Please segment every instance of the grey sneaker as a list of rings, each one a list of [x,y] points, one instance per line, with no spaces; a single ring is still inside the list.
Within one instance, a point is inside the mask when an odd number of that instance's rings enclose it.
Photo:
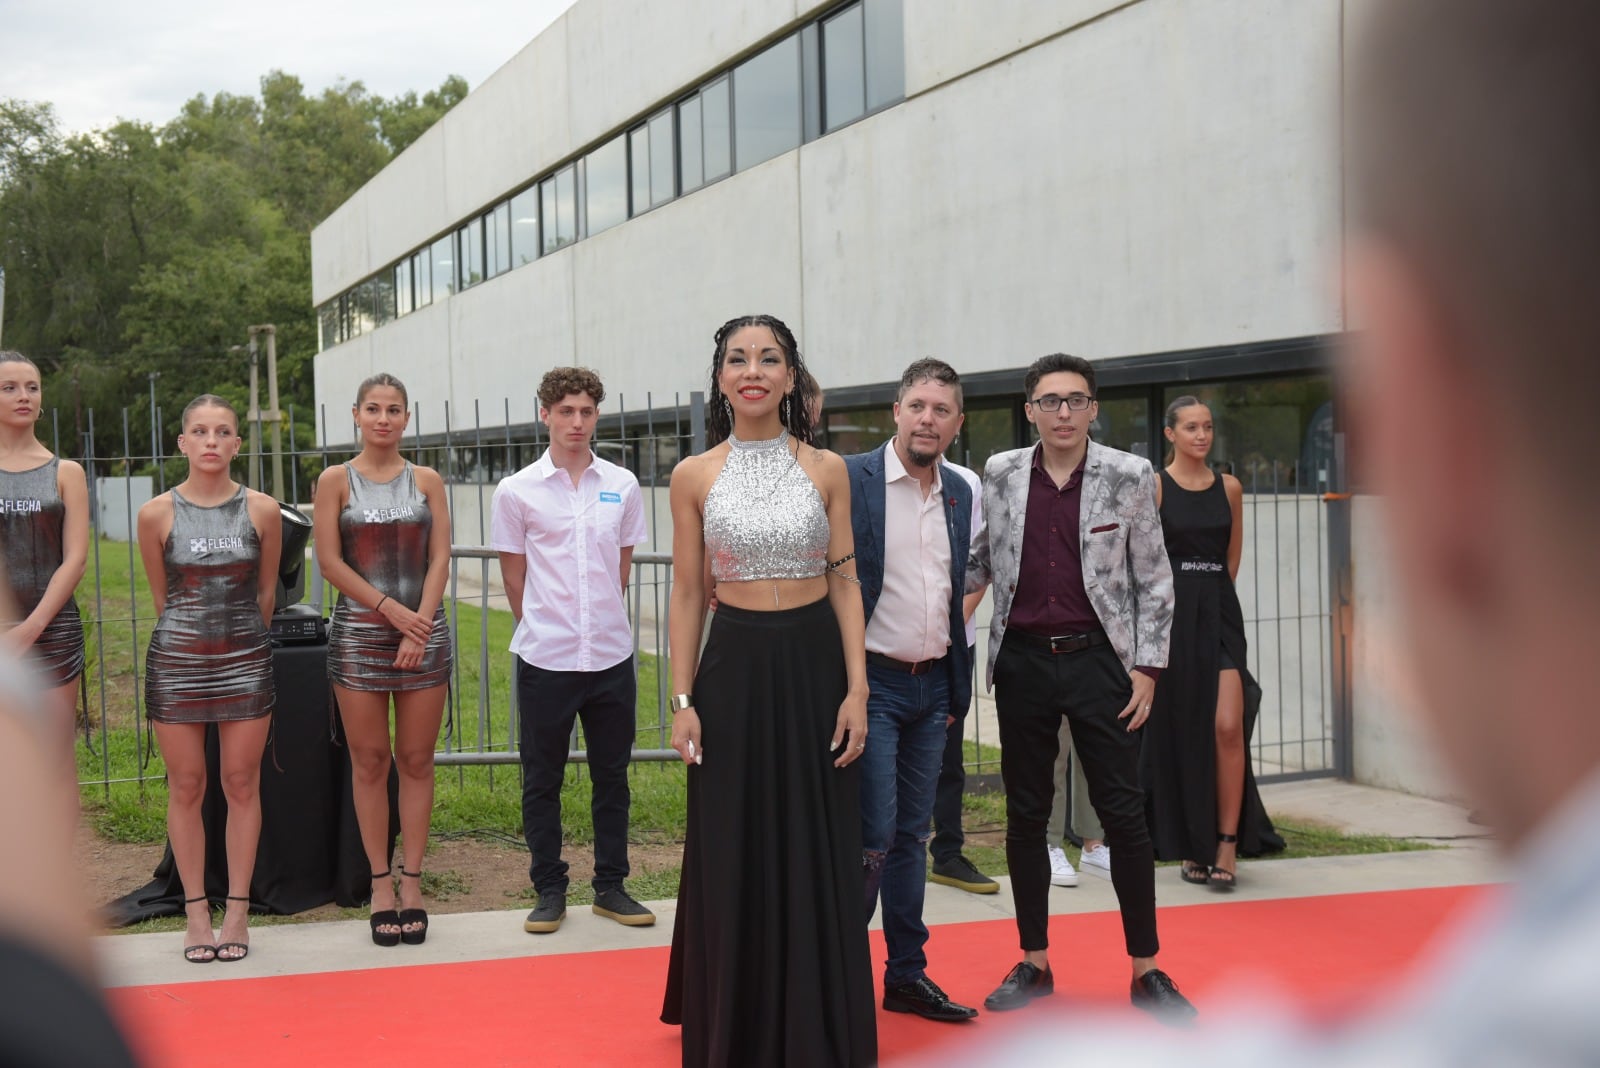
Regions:
[[[655,914],[635,900],[620,886],[597,891],[592,910],[594,914],[608,918],[626,926],[652,926],[655,922]]]
[[[528,913],[524,923],[524,931],[531,933],[552,933],[560,928],[566,912],[566,894],[561,891],[545,891],[540,893],[537,907]]]

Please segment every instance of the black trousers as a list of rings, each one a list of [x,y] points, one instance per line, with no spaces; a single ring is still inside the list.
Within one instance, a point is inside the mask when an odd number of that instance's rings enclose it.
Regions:
[[[955,718],[947,729],[946,742],[932,811],[935,831],[929,850],[935,864],[952,859],[960,854],[964,846],[964,835],[961,824],[965,777],[963,746],[965,721],[969,707],[953,711]],[[969,663],[975,663],[975,646],[969,646]]]
[[[627,841],[630,801],[628,770],[636,723],[636,681],[632,655],[615,666],[593,672],[544,670],[518,658],[516,680],[519,709],[520,752],[523,777],[522,810],[525,837],[530,854],[530,878],[537,891],[567,891],[569,867],[562,858],[561,792],[574,718],[581,720],[592,783],[591,814],[594,832],[595,869],[593,884],[597,891],[620,887],[629,872]]]
[[[1045,835],[1054,793],[1053,770],[1062,715],[1068,719],[1094,807],[1114,855],[1112,881],[1120,906],[1127,950],[1131,957],[1154,957],[1158,951],[1154,885],[1154,858],[1138,776],[1140,734],[1126,731],[1126,722],[1116,718],[1131,698],[1132,682],[1109,643],[1062,655],[1041,650],[1006,635],[995,664],[994,686],[1002,749],[1002,771],[1007,797],[1006,847],[1022,951],[1046,950],[1050,870]]]

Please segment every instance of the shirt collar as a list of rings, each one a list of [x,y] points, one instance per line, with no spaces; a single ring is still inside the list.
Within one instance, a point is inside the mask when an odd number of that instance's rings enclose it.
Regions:
[[[1048,479],[1050,477],[1043,464],[1043,456],[1042,443],[1036,443],[1033,449],[1032,469],[1039,474]],[[1086,467],[1089,451],[1086,447],[1084,455],[1068,480],[1065,488],[1071,487],[1075,483],[1079,481]]]
[[[556,466],[551,456],[551,451],[548,447],[542,456],[537,460],[533,466],[541,478],[547,479],[552,477],[562,469]],[[584,474],[596,469],[600,459],[590,448],[590,465],[585,470]]]
[[[885,457],[884,463],[885,483],[892,483],[902,478],[909,478],[916,482],[915,476],[910,474],[900,459],[892,441],[884,445]],[[933,480],[930,491],[930,496],[943,492],[940,471],[941,460],[936,461],[933,470]]]

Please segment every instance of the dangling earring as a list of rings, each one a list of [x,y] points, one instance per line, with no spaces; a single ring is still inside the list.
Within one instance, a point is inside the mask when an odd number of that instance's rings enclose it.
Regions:
[[[731,402],[725,393],[720,394],[721,400],[727,412],[730,423],[731,423],[733,416]]]
[[[786,425],[789,420],[789,395],[785,394],[780,402],[780,420]]]

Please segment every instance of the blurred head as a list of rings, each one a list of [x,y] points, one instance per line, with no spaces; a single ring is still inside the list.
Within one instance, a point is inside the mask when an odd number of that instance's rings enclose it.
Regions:
[[[546,373],[539,386],[540,418],[550,431],[552,446],[565,451],[580,451],[588,449],[597,425],[599,403],[603,400],[605,391],[598,374],[586,368],[558,367]]]
[[[1583,666],[1600,630],[1600,566],[1588,533],[1600,527],[1600,495],[1589,486],[1593,398],[1600,389],[1595,295],[1600,288],[1600,85],[1600,5],[1572,0],[1386,0],[1371,7],[1349,85],[1353,233],[1346,262],[1355,336],[1349,363],[1347,408],[1364,475],[1380,491],[1404,616],[1401,627],[1439,743],[1475,798],[1513,843],[1528,833],[1577,782],[1600,767],[1600,719],[1589,709]]]
[[[893,411],[896,427],[895,445],[902,461],[916,467],[929,468],[936,464],[963,424],[962,391],[958,374],[951,366],[937,359],[925,358],[913,362],[903,373]]]
[[[814,419],[801,393],[795,396],[798,384],[813,380],[805,366],[794,336],[784,322],[770,315],[747,315],[727,321],[715,334],[707,417],[707,444],[716,445],[732,433],[735,407],[747,417],[761,417],[776,409],[785,428],[800,441],[810,443],[814,440]]]

